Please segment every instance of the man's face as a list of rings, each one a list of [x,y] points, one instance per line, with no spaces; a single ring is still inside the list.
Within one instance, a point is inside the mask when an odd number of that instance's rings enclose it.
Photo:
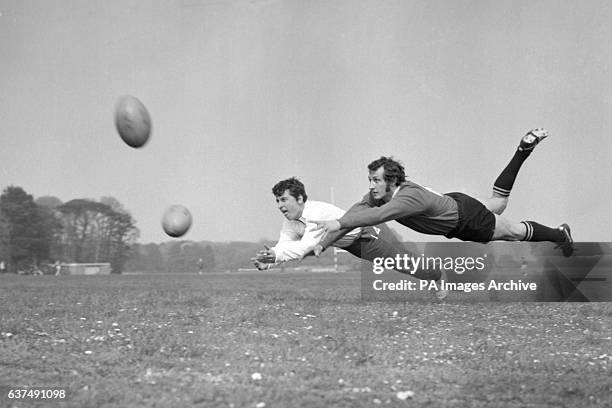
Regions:
[[[295,220],[299,219],[302,215],[304,204],[303,198],[300,194],[297,199],[290,194],[289,190],[285,190],[285,191],[281,196],[277,196],[276,200],[278,208],[285,217],[290,220]]]
[[[369,171],[369,177],[368,175],[370,193],[373,198],[377,200],[384,200],[388,201],[392,197],[394,186],[384,180],[384,167],[382,166],[374,171]]]

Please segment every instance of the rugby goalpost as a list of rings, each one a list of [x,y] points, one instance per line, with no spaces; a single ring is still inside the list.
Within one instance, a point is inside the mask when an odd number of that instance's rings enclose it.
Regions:
[[[347,253],[347,251],[342,249],[335,246],[333,246],[333,253],[334,271],[337,272],[338,270],[338,254],[341,253]],[[330,188],[330,198],[331,204],[335,205],[335,199],[334,188],[332,185]]]

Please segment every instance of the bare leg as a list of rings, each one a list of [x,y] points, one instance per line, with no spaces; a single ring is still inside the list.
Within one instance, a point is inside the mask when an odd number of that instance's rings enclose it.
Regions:
[[[570,229],[566,223],[557,228],[551,228],[533,221],[513,222],[502,216],[496,214],[495,219],[496,223],[493,235],[492,240],[515,241],[523,241],[540,242],[545,241],[558,243],[563,252],[564,256],[570,256],[573,252],[573,241]]]
[[[527,233],[527,227],[524,223],[520,222],[513,222],[508,220],[508,219],[497,214],[495,214],[495,218],[496,222],[495,228],[492,240],[515,241],[521,241],[526,237]]]
[[[509,200],[509,196],[502,196],[494,192],[492,197],[486,198],[480,201],[485,205],[485,207],[492,212],[497,215],[501,215],[506,208]]]

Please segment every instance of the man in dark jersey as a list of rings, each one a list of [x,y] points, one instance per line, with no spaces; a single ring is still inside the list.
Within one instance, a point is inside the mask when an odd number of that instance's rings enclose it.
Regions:
[[[494,240],[517,241],[549,241],[557,243],[566,258],[573,253],[573,242],[569,225],[563,224],[557,228],[551,228],[532,221],[513,222],[501,216],[507,204],[512,187],[521,166],[539,142],[548,136],[546,129],[535,129],[528,132],[522,139],[512,159],[494,183],[493,196],[481,202],[468,195],[458,192],[441,194],[406,179],[403,166],[391,158],[383,156],[369,164],[370,192],[358,203],[353,206],[338,220],[312,220],[317,224],[317,228],[325,230],[328,234],[315,250],[316,255],[352,228],[374,225],[392,220],[424,234],[441,235],[462,240],[486,243]]]

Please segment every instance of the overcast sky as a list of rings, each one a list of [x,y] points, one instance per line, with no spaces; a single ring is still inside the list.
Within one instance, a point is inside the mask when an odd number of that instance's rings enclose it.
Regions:
[[[197,0],[165,1],[0,0],[0,188],[18,185],[34,196],[53,195],[63,200],[114,196],[130,211],[141,231],[141,243],[167,241],[159,222],[167,205],[182,204],[191,210],[195,222],[185,239],[222,241],[276,238],[282,219],[270,190],[278,180],[297,175],[305,183],[310,199],[329,200],[333,188],[336,204],[346,209],[368,191],[366,164],[382,155],[392,155],[404,162],[410,178],[441,192],[462,191],[478,196],[489,196],[493,182],[512,155],[521,136],[530,128],[544,126],[552,132],[525,164],[515,186],[506,215],[515,221],[527,219],[555,226],[568,221],[577,241],[612,241],[610,217],[612,134],[612,3],[604,1],[264,1]],[[118,98],[126,93],[138,97],[148,108],[154,125],[151,140],[143,149],[132,149],[122,142],[114,129],[113,110]],[[405,233],[406,239],[425,240],[425,236]]]

